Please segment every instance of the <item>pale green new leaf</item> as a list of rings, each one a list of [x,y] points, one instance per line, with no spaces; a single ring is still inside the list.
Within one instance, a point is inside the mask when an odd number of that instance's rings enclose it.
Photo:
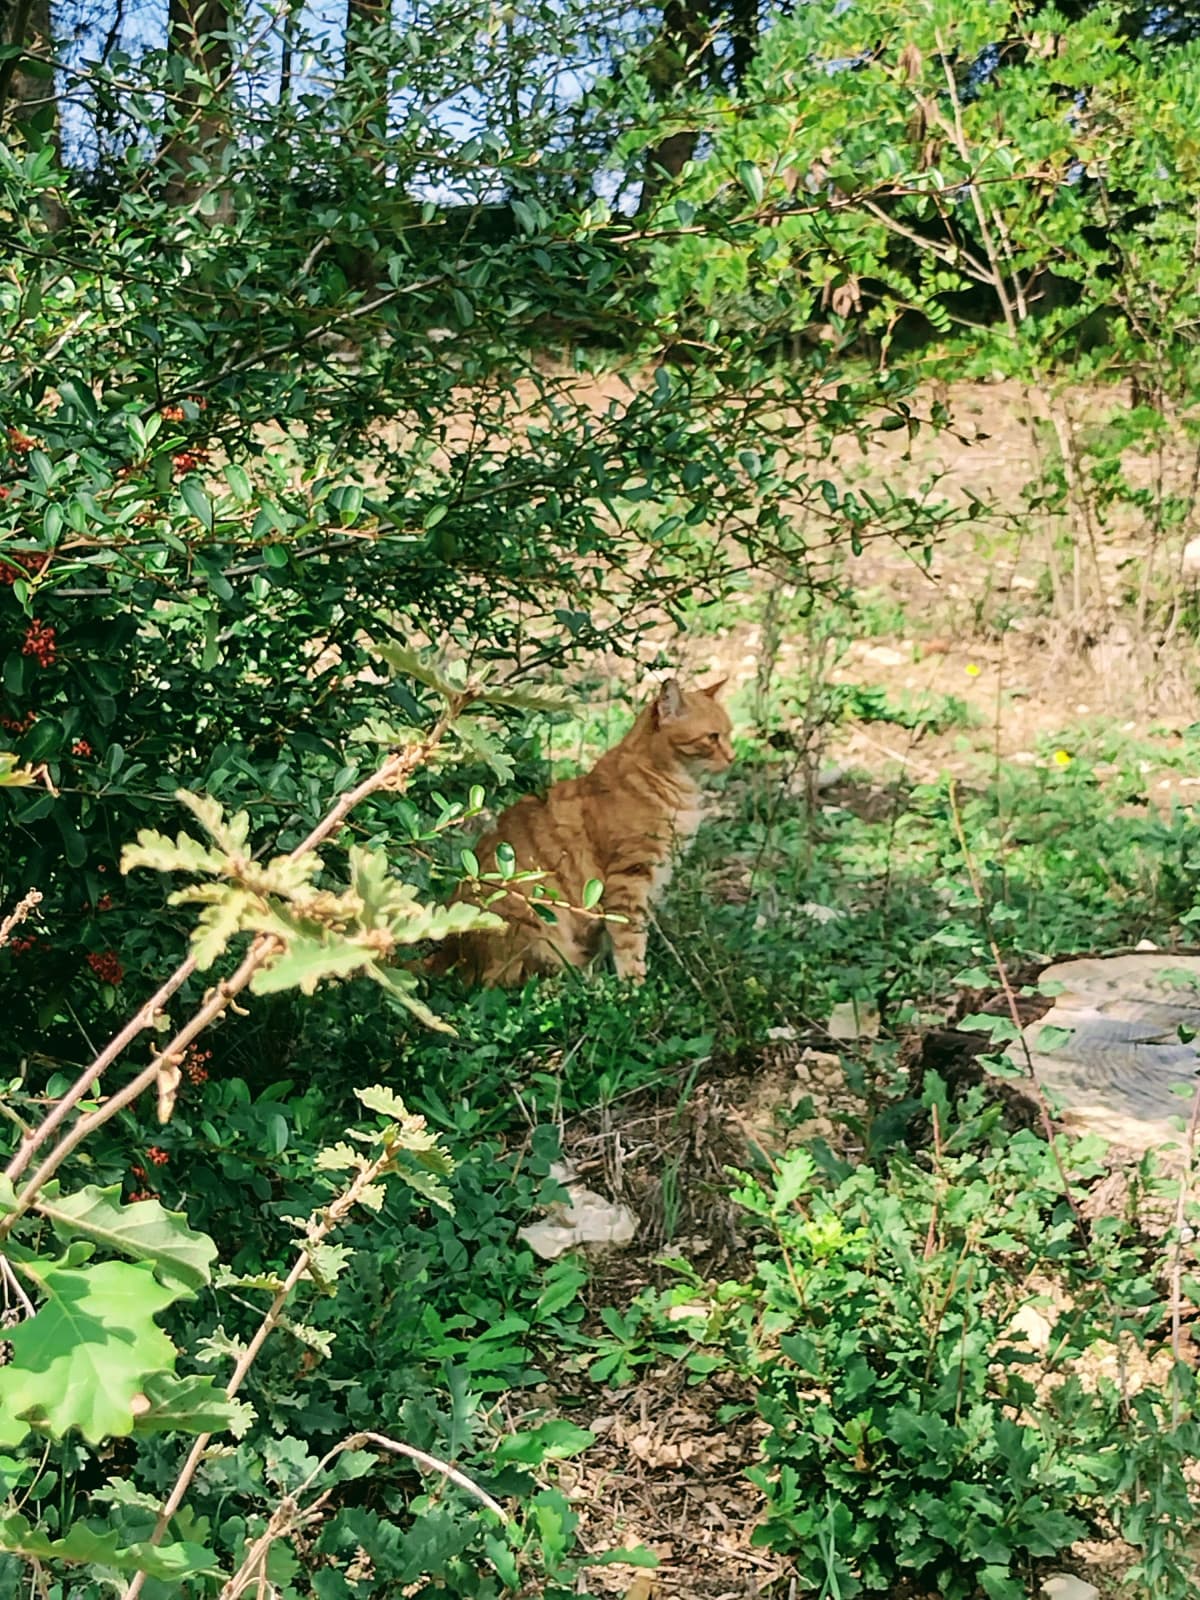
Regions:
[[[218,1247],[206,1235],[192,1231],[183,1213],[169,1212],[155,1199],[121,1204],[119,1184],[103,1188],[90,1186],[64,1196],[59,1195],[57,1181],[46,1185],[34,1208],[51,1223],[61,1239],[85,1238],[117,1254],[153,1265],[159,1278],[192,1290],[209,1284]]]
[[[334,1339],[333,1329],[319,1329],[281,1314],[278,1325],[293,1336],[297,1341],[314,1350],[323,1357],[328,1357],[331,1352]]]
[[[438,1175],[423,1165],[409,1164],[414,1159],[410,1156],[408,1160],[398,1160],[392,1170],[393,1174],[426,1200],[453,1216],[455,1209],[448,1188]]]
[[[149,828],[138,831],[136,843],[123,848],[120,861],[120,871],[124,876],[139,866],[162,872],[178,872],[222,874],[228,866],[225,856],[208,848],[181,831],[173,841],[165,835]]]
[[[275,993],[295,988],[307,995],[313,994],[318,984],[325,979],[344,977],[369,965],[374,958],[374,952],[347,942],[332,945],[323,939],[299,936],[292,938],[286,951],[268,967],[260,969],[251,981],[251,991],[257,994]]]
[[[20,1270],[38,1285],[45,1298],[35,1315],[7,1332],[13,1350],[10,1364],[0,1369],[0,1445],[16,1445],[32,1424],[58,1438],[77,1428],[90,1444],[134,1431],[134,1404],[150,1374],[172,1371],[177,1351],[171,1341],[154,1323],[153,1317],[187,1291],[159,1283],[149,1262],[130,1263],[115,1262],[87,1265],[22,1263]]]
[[[410,1114],[404,1102],[396,1092],[382,1085],[372,1085],[355,1089],[354,1094],[367,1109],[372,1110],[396,1122],[404,1122]]]
[[[214,1286],[218,1289],[234,1288],[255,1289],[278,1293],[283,1287],[283,1279],[276,1275],[267,1273],[253,1274],[239,1274],[222,1265],[218,1265],[214,1278]]]
[[[329,1290],[337,1281],[356,1252],[350,1246],[332,1242],[326,1242],[308,1248],[309,1276],[324,1289]]]
[[[244,890],[230,887],[220,899],[215,900],[202,911],[191,934],[191,942],[197,968],[201,972],[207,971],[224,952],[230,940],[242,929],[244,915],[252,903],[252,897]]]
[[[138,1434],[167,1432],[204,1433],[231,1432],[235,1438],[243,1437],[255,1415],[254,1408],[246,1402],[229,1398],[210,1376],[194,1374],[182,1377],[160,1372],[147,1378],[143,1388],[144,1397],[151,1402],[150,1410],[141,1412],[135,1417],[134,1431]]]
[[[175,791],[177,801],[191,811],[204,829],[224,853],[232,855],[244,854],[249,837],[250,821],[248,812],[239,812],[230,819],[226,819],[222,805],[211,797],[199,795],[185,789]]]
[[[361,920],[364,926],[394,926],[397,919],[415,916],[424,911],[414,886],[392,874],[386,850],[357,846],[350,849],[349,858],[352,890],[362,904]]]
[[[366,974],[381,986],[392,1000],[410,1012],[431,1029],[453,1035],[457,1032],[453,1027],[430,1010],[416,995],[416,979],[410,974],[391,967],[384,967],[374,964],[366,968]]]
[[[493,734],[482,726],[475,718],[463,716],[454,723],[454,732],[469,754],[487,765],[501,784],[510,783],[515,775],[515,767],[505,748]]]
[[[331,1171],[356,1171],[366,1165],[366,1158],[343,1141],[320,1150],[315,1157],[315,1165],[318,1170]]]
[[[322,867],[321,857],[315,852],[309,852],[295,859],[288,855],[279,855],[271,858],[264,867],[256,869],[257,877],[264,890],[288,898],[311,890],[312,882]]]
[[[396,1126],[391,1138],[397,1147],[413,1154],[432,1171],[447,1177],[454,1171],[454,1161],[443,1147],[436,1132],[430,1129],[424,1117],[410,1112],[397,1094],[384,1086],[376,1085],[354,1090],[357,1097],[368,1108],[390,1119]]]
[[[399,724],[377,717],[367,717],[363,723],[349,733],[349,740],[354,743],[369,743],[392,749],[403,749],[420,741],[423,736],[419,730],[405,724]]]
[[[82,1522],[72,1523],[64,1537],[53,1539],[35,1527],[17,1511],[0,1512],[0,1549],[30,1560],[51,1561],[105,1567],[127,1574],[144,1572],[152,1578],[177,1583],[194,1576],[221,1576],[221,1569],[213,1554],[202,1546],[188,1542],[176,1542],[153,1545],[145,1542],[122,1546],[118,1532],[98,1532]]]
[[[429,656],[391,642],[375,644],[370,647],[371,653],[383,661],[396,673],[413,678],[449,698],[459,691],[437,662]]]
[[[389,929],[398,945],[408,945],[428,940],[442,940],[451,936],[474,931],[498,931],[506,925],[498,915],[464,901],[460,901],[444,906],[426,906],[415,908],[420,912],[407,923],[389,923]]]
[[[576,703],[575,699],[564,690],[548,685],[535,685],[523,686],[512,685],[492,687],[481,691],[478,698],[482,703],[514,709],[534,711],[562,711],[571,709]]]

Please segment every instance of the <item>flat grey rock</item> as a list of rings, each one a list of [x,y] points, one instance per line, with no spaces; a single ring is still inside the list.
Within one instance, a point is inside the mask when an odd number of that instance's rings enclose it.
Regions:
[[[1179,1038],[1180,1026],[1200,1036],[1200,957],[1148,951],[1119,956],[1091,958],[1052,965],[1041,976],[1065,985],[1049,1013],[1025,1029],[1022,1036],[1039,1083],[1062,1105],[1062,1123],[1077,1132],[1094,1132],[1135,1152],[1180,1141],[1181,1135],[1172,1120],[1190,1115],[1190,1101],[1171,1091],[1176,1084],[1195,1088],[1200,1064],[1200,1038],[1188,1043]],[[1070,1038],[1051,1050],[1039,1044],[1047,1027],[1070,1029]],[[1024,1052],[1014,1043],[1009,1056],[1024,1065]]]

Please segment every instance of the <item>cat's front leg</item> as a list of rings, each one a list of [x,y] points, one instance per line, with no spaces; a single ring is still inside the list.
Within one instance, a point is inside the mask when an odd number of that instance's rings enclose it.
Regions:
[[[623,917],[622,922],[610,922],[608,926],[617,977],[640,984],[646,976],[647,925],[651,883],[649,873],[636,872],[612,877],[605,884],[603,903],[605,911]]]

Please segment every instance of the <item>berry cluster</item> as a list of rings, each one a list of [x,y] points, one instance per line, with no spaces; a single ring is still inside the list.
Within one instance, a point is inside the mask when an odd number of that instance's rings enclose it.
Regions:
[[[39,447],[39,442],[15,427],[10,426],[7,430],[7,437],[9,445],[13,452],[24,455]]]
[[[5,556],[3,564],[0,564],[0,586],[10,586],[20,579],[34,578],[44,570],[50,558],[48,554],[24,553],[21,558],[11,555]],[[0,498],[4,498],[4,491],[0,490]]]
[[[95,910],[99,913],[105,912],[111,909],[113,903],[111,895],[106,893],[101,896],[97,902]]]
[[[183,1073],[190,1083],[197,1086],[207,1081],[210,1075],[205,1063],[212,1060],[212,1051],[200,1049],[193,1045],[186,1053],[182,1067]]]
[[[81,758],[90,758],[94,756],[95,752],[89,741],[83,738],[79,738],[73,743],[71,752],[73,756]]]
[[[184,412],[181,406],[175,405],[167,405],[160,408],[160,414],[166,421],[178,422],[184,420]]]
[[[101,981],[116,987],[123,981],[124,970],[114,951],[99,953],[90,953],[86,958],[87,964]]]
[[[16,736],[23,736],[34,724],[37,720],[36,714],[31,709],[21,718],[0,717],[0,728]]]
[[[10,939],[8,947],[14,955],[21,955],[35,948],[40,943],[36,935],[28,935]]]
[[[22,648],[22,654],[34,657],[43,669],[52,666],[57,659],[56,631],[53,625],[43,623],[33,618],[27,630]]]
[[[186,474],[208,464],[210,459],[210,452],[198,449],[179,452],[172,457],[173,465],[177,474]]]
[[[141,1201],[158,1200],[159,1196],[158,1192],[148,1189],[141,1189],[131,1192],[128,1198],[128,1203],[136,1203]],[[137,1173],[140,1169],[134,1168],[130,1170]]]
[[[156,1146],[152,1146],[147,1148],[147,1156],[152,1163],[158,1166],[163,1166],[167,1164],[170,1158],[168,1153],[160,1147]]]

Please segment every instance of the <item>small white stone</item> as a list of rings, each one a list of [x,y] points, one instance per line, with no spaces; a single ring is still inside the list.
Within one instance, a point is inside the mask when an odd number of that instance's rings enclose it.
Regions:
[[[1067,1574],[1055,1574],[1043,1581],[1042,1594],[1046,1600],[1099,1600],[1100,1591],[1096,1586],[1075,1576]]]
[[[859,1004],[854,1001],[848,1001],[835,1006],[826,1025],[826,1030],[832,1038],[844,1041],[850,1041],[877,1038],[881,1021],[877,1009],[868,1003]]]
[[[1025,1305],[1013,1316],[1010,1326],[1013,1332],[1024,1336],[1033,1350],[1043,1352],[1049,1348],[1052,1331],[1051,1322],[1033,1305]]]
[[[883,667],[897,667],[903,665],[907,658],[902,652],[891,647],[878,645],[864,647],[861,652],[861,658],[866,662]]]
[[[1140,952],[1149,952],[1157,950],[1159,948],[1156,943],[1148,939],[1141,939],[1134,948]]]
[[[1191,539],[1185,546],[1182,554],[1181,571],[1186,576],[1200,576],[1200,537]]]

